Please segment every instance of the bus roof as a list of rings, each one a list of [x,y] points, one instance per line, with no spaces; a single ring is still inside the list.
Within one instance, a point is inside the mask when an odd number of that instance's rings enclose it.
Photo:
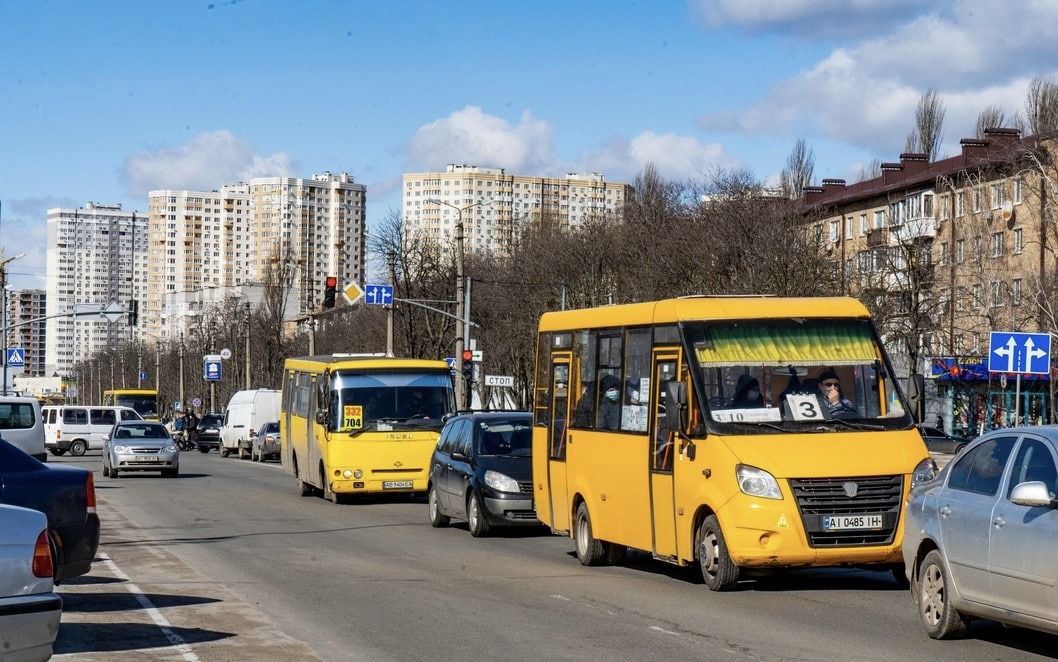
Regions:
[[[286,358],[285,369],[306,369],[310,370],[335,369],[410,369],[451,370],[444,360],[415,359],[394,357],[387,357],[383,355],[359,355],[338,353],[334,354]]]
[[[571,328],[598,328],[656,323],[673,323],[681,321],[698,320],[835,317],[870,318],[869,312],[859,300],[851,297],[779,297],[759,295],[740,296],[694,296],[593,308],[546,312],[541,316],[539,331],[565,330]]]

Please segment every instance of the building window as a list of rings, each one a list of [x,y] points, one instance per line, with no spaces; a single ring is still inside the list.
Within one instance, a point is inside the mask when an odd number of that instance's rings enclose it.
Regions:
[[[934,195],[930,193],[922,195],[922,216],[926,218],[934,218],[934,211],[933,207]]]
[[[868,223],[868,218],[866,213],[862,213],[860,216],[860,236],[866,236],[868,232],[869,228]]]
[[[961,287],[957,287],[955,297],[955,307],[956,311],[965,311],[965,299],[966,297],[965,288]]]
[[[1021,304],[1022,288],[1022,278],[1016,278],[1012,280],[1012,287],[1011,302],[1013,306],[1017,306]]]
[[[1005,288],[1005,284],[1001,281],[993,281],[990,283],[991,295],[991,308],[998,308],[1003,306],[1003,292]]]
[[[1024,183],[1022,178],[1019,177],[1014,180],[1014,203],[1021,203],[1023,200],[1023,191]]]
[[[962,190],[956,193],[956,208],[955,213],[956,217],[962,217],[965,213],[965,194]]]
[[[949,258],[949,246],[948,242],[942,242],[940,245],[940,253],[938,261],[939,265],[944,265],[948,264]]]
[[[965,258],[965,239],[960,239],[956,241],[955,248],[955,255],[954,259],[956,264],[960,264],[964,262]]]
[[[997,232],[992,234],[991,239],[991,257],[1001,257],[1003,254],[1003,232]]]
[[[974,311],[980,309],[982,294],[982,285],[978,283],[972,286],[972,290],[971,307]]]
[[[980,187],[974,187],[972,195],[973,195],[972,202],[972,211],[976,213],[981,211],[982,205],[982,191]]]
[[[874,212],[873,218],[874,222],[873,229],[881,229],[885,227],[885,214],[883,210],[879,210]]]
[[[939,208],[938,218],[941,220],[947,220],[950,216],[950,211],[949,207],[950,201],[950,194],[945,194],[940,196],[938,200]]]
[[[837,219],[830,221],[829,236],[829,242],[833,243],[837,241],[840,237],[840,219]]]
[[[854,220],[852,217],[848,217],[845,219],[846,229],[846,239],[853,239],[854,228]]]
[[[1023,251],[1023,230],[1020,228],[1018,228],[1013,231],[1014,237],[1014,254],[1021,254]]]
[[[981,248],[982,238],[979,236],[977,236],[972,239],[972,259],[976,262],[980,261],[981,255]]]
[[[991,210],[999,209],[1005,201],[1005,188],[1004,183],[1001,181],[990,184],[990,198]]]
[[[954,340],[954,349],[956,354],[964,354],[964,338],[962,334],[958,334]]]

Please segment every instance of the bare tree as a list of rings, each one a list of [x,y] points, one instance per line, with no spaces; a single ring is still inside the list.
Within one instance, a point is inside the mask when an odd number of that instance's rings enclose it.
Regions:
[[[812,184],[814,169],[814,152],[806,146],[806,141],[802,138],[797,141],[793,150],[787,159],[786,166],[780,174],[780,184],[785,197],[792,199],[798,199],[802,197],[804,188]]]
[[[1058,83],[1053,78],[1037,76],[1030,84],[1025,105],[1027,120],[1027,128],[1030,134],[1043,138],[1054,137],[1058,132]]]
[[[1002,108],[997,105],[990,105],[980,112],[976,121],[975,134],[976,138],[984,138],[986,129],[1006,127],[1008,121]]]
[[[914,127],[907,137],[905,145],[905,151],[909,152],[926,154],[929,161],[936,160],[942,137],[942,130],[945,113],[945,106],[936,90],[931,88],[922,94],[918,103],[916,110]]]

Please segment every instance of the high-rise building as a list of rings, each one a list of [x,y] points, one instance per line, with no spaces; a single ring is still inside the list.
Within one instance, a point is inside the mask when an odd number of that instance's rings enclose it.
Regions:
[[[408,173],[403,176],[403,218],[407,234],[423,236],[443,244],[455,241],[457,225],[462,222],[465,247],[470,252],[501,252],[509,250],[527,224],[545,219],[570,228],[578,227],[590,219],[603,219],[620,213],[634,191],[630,185],[605,181],[604,175],[598,173],[584,174],[569,173],[563,178],[539,177],[507,174],[504,169],[448,164],[444,172]]]
[[[40,377],[45,375],[46,337],[46,295],[44,290],[37,289],[7,291],[7,313],[6,320],[9,327],[4,344],[4,348],[19,348],[23,349],[24,369],[22,373],[25,377]]]
[[[148,336],[163,339],[185,330],[205,308],[216,306],[235,295],[254,305],[259,303],[269,282],[280,284],[288,292],[286,318],[291,320],[319,307],[326,278],[335,275],[340,283],[363,282],[366,272],[365,216],[366,188],[346,173],[334,174],[323,172],[309,179],[278,177],[255,178],[208,192],[159,190],[149,192],[150,239],[148,259],[147,302],[140,314]]]
[[[142,301],[145,295],[147,254],[147,216],[141,213],[123,210],[120,204],[106,205],[90,202],[78,209],[54,208],[47,211],[47,264],[46,311],[49,318],[46,323],[45,373],[69,375],[77,361],[102,349],[132,339],[132,330],[126,318],[111,320],[105,317],[73,317],[80,303],[103,309],[113,303],[127,309],[133,301]]]

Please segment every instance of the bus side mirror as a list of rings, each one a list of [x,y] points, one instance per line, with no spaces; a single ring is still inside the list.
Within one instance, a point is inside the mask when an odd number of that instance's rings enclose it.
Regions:
[[[665,432],[681,434],[685,428],[686,424],[687,399],[686,388],[684,382],[672,380],[665,383],[665,403],[664,422]]]
[[[917,373],[911,373],[908,379],[907,395],[913,420],[917,423],[921,423],[924,419],[925,389],[924,375]]]
[[[323,409],[317,409],[315,413],[315,422],[320,425],[326,425],[327,421],[327,411]]]

